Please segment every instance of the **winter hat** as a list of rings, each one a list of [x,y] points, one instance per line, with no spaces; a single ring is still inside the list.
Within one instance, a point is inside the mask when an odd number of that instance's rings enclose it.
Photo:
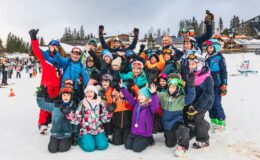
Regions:
[[[106,49],[102,51],[103,58],[105,58],[107,55],[112,61],[113,59],[112,53],[108,50]]]
[[[89,40],[88,44],[95,45],[93,46],[97,47],[97,41],[94,39],[90,39],[92,40]]]
[[[159,58],[157,54],[152,54],[150,58],[150,61],[152,57],[155,57],[157,61],[158,62],[159,62]]]
[[[183,89],[184,85],[184,81],[178,78],[174,78],[168,81],[168,86],[172,85],[177,86]]]
[[[113,78],[110,74],[105,74],[103,75],[102,75],[101,79],[104,80],[110,80],[108,81],[112,82]]]
[[[140,89],[138,93],[139,94],[137,95],[142,94],[146,97],[147,97],[148,100],[149,98],[150,100],[151,96],[149,89],[146,87],[144,87]]]
[[[197,44],[196,46],[197,42],[196,39],[192,37],[187,37],[189,38],[184,38],[183,42],[185,43],[186,42],[190,42],[192,44],[192,48],[198,49],[197,48]]]
[[[91,72],[90,79],[96,80],[98,83],[100,80],[100,76],[98,72],[94,70]]]
[[[75,49],[79,50],[78,54],[82,55],[80,54],[82,54],[82,50],[78,47],[73,47],[71,50],[71,52],[72,54]]]
[[[167,77],[168,81],[170,81],[172,79],[176,78],[180,79],[182,77],[178,74],[174,73],[170,73]]]
[[[133,57],[131,56],[135,54],[133,50],[129,50],[129,49],[125,51],[125,56],[128,58]]]
[[[211,39],[209,40],[208,40],[204,43],[208,46],[213,46],[215,50],[215,52],[219,52],[221,48],[221,45],[217,39]]]
[[[115,42],[116,41],[121,43],[121,41],[118,37],[114,37],[116,38],[113,38],[113,42]]]
[[[121,67],[122,59],[119,57],[118,57],[112,61],[112,66],[115,65]]]
[[[188,62],[193,61],[197,63],[198,63],[196,71],[199,70],[204,66],[205,66],[205,59],[201,54],[200,50],[190,50],[188,53],[188,57],[186,58],[190,61]]]
[[[161,73],[158,78],[160,79],[161,78],[167,81],[167,74],[163,73]]]
[[[48,45],[57,46],[59,47],[60,45],[59,41],[55,40],[51,40]]]
[[[98,91],[97,87],[92,85],[88,85],[84,90],[85,95],[88,91],[92,91],[97,95],[98,95]]]
[[[132,64],[132,68],[138,67],[137,68],[143,69],[144,67],[143,63],[140,61],[134,61]]]

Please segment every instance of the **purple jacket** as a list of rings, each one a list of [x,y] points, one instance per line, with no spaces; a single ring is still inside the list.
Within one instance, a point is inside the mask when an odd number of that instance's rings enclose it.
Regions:
[[[148,137],[152,136],[153,128],[154,114],[158,109],[160,107],[159,100],[157,93],[153,94],[151,97],[151,102],[150,102],[147,104],[139,107],[139,102],[133,98],[133,97],[125,88],[121,88],[123,89],[121,90],[125,97],[125,98],[133,109],[133,115],[131,128],[131,132],[132,134],[141,136]],[[139,116],[138,113],[138,107],[139,109]]]

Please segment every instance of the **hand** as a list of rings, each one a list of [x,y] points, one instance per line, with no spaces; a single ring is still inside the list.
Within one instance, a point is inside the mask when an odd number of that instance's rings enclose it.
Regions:
[[[116,103],[113,103],[107,107],[107,111],[110,112],[114,112],[114,111],[116,108]]]
[[[227,93],[227,85],[221,85],[220,90],[220,94],[221,96],[225,96]]]
[[[36,94],[38,98],[44,98],[48,96],[47,89],[47,87],[45,87],[42,85],[37,89]]]
[[[104,26],[103,25],[99,25],[99,33],[100,37],[102,35],[104,35]]]
[[[36,35],[37,36],[39,29],[35,30],[36,29],[31,29],[29,32],[31,39],[32,40],[36,40],[37,39]]]
[[[206,10],[206,14],[207,14],[205,18],[204,23],[207,25],[212,25],[212,23],[214,20],[214,16],[211,12],[210,14],[210,11]]]
[[[123,81],[124,80],[120,79],[119,86],[121,89],[123,86]]]
[[[125,56],[125,52],[119,51],[117,53],[120,57],[124,57]]]
[[[187,75],[187,79],[186,84],[188,88],[193,88],[195,86],[194,81],[195,81],[195,77],[194,73],[190,73]]]
[[[157,89],[157,86],[153,83],[151,84],[149,89],[151,94],[152,94],[156,93]]]
[[[139,29],[138,28],[134,28],[134,32],[133,30],[134,36],[136,38],[138,38],[139,34]]]

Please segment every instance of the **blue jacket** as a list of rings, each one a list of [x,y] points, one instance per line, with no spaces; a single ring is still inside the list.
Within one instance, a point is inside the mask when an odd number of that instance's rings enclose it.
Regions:
[[[73,62],[70,58],[66,58],[62,57],[58,52],[55,56],[55,61],[62,66],[62,67],[64,71],[62,78],[62,82],[61,83],[62,85],[65,80],[69,79],[73,80],[74,84],[74,89],[77,90],[79,89],[78,81],[80,78],[81,75],[83,79],[83,87],[86,88],[84,87],[88,84],[89,78],[89,77],[86,71],[86,69],[81,62],[81,60],[77,61],[78,62]]]
[[[72,126],[65,116],[60,110],[60,108],[57,108],[55,105],[55,103],[50,103],[46,102],[43,98],[37,98],[37,103],[40,108],[47,111],[52,113],[52,126],[51,131],[50,131],[52,136],[60,139],[67,138],[71,137],[72,131]]]
[[[214,86],[220,86],[226,84],[227,84],[227,71],[226,66],[225,59],[221,53],[219,52],[212,55],[208,55],[208,59],[207,57],[206,62],[210,69],[212,78],[213,78],[214,82]]]

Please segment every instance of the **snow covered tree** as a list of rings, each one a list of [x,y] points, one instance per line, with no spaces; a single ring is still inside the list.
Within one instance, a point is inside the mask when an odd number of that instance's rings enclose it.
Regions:
[[[223,22],[221,16],[219,19],[219,28],[221,34],[223,31]]]

